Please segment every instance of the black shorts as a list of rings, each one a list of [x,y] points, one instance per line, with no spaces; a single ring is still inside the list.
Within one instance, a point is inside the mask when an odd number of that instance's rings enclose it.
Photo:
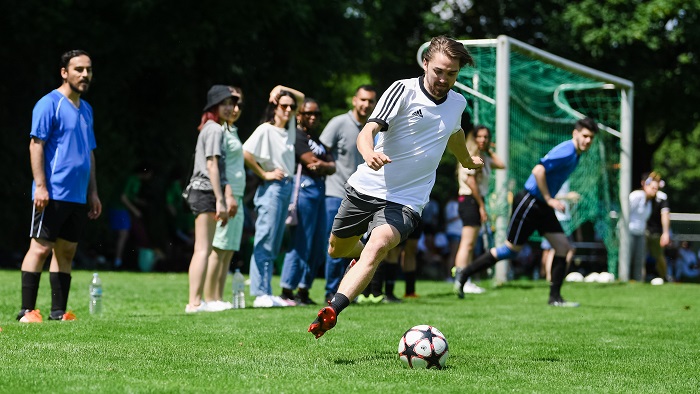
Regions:
[[[401,236],[401,241],[407,239],[417,226],[420,220],[420,216],[409,208],[400,204],[358,193],[354,188],[346,183],[346,195],[341,204],[332,226],[332,233],[340,238],[349,238],[355,236],[360,236],[383,224],[388,224],[397,229]]]
[[[216,197],[213,190],[204,190],[190,189],[187,197],[187,201],[191,211],[196,216],[202,213],[212,212],[216,213]]]
[[[522,191],[514,198],[513,205],[513,209],[507,231],[507,240],[514,245],[524,245],[536,229],[542,235],[549,233],[563,233],[562,227],[556,216],[554,209],[542,201],[537,199],[526,191]]]
[[[39,238],[54,242],[59,238],[69,242],[77,243],[86,225],[88,218],[88,209],[87,204],[50,200],[42,212],[38,212],[33,208],[33,213],[30,234],[30,238]]]
[[[479,212],[479,206],[475,198],[471,195],[460,195],[458,199],[458,212],[460,217],[462,221],[463,226],[476,227],[481,227],[481,216]]]

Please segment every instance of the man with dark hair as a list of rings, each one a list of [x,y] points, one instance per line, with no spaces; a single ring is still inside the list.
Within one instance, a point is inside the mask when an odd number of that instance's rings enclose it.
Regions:
[[[362,85],[357,88],[352,100],[353,108],[346,113],[333,117],[326,126],[320,136],[320,141],[329,148],[336,164],[336,172],[326,177],[326,192],[325,203],[327,223],[326,228],[326,239],[330,236],[334,217],[337,213],[345,193],[345,183],[363,161],[356,144],[357,136],[375,107],[376,103],[376,89],[370,85]],[[327,255],[325,264],[326,294],[326,301],[330,300],[337,290],[343,274],[350,260],[345,258],[335,258]]]
[[[596,122],[589,117],[577,121],[570,140],[562,142],[547,153],[533,169],[521,192],[514,198],[512,213],[507,231],[507,238],[505,244],[491,249],[473,261],[456,279],[455,291],[459,298],[464,298],[463,285],[471,275],[496,264],[498,261],[515,257],[536,230],[547,239],[555,251],[555,256],[552,262],[549,305],[560,307],[577,307],[579,303],[563,301],[560,291],[566,272],[566,255],[572,248],[554,211],[564,212],[565,205],[554,197],[578,165],[581,154],[589,149],[598,130]]]
[[[348,270],[328,306],[321,309],[308,330],[317,338],[335,326],[337,315],[368,285],[378,266],[390,250],[408,237],[418,224],[420,216],[435,182],[437,168],[445,149],[449,148],[463,166],[476,169],[483,163],[478,156],[471,157],[466,148],[465,136],[460,126],[461,116],[466,106],[465,97],[451,90],[461,68],[467,64],[473,64],[472,58],[462,44],[450,38],[441,36],[433,38],[423,57],[424,76],[394,82],[381,97],[374,111],[358,136],[357,147],[364,161],[347,181],[344,198],[335,219],[329,241],[329,254],[333,257],[359,257],[353,268]],[[370,235],[365,246],[360,238],[368,231]]]
[[[40,278],[45,260],[53,252],[49,270],[52,293],[52,307],[49,320],[75,320],[73,313],[66,310],[71,280],[71,264],[76,251],[78,241],[88,218],[95,219],[101,215],[102,207],[98,194],[95,176],[95,161],[93,150],[96,146],[93,127],[93,115],[91,106],[81,99],[81,95],[87,92],[92,78],[92,66],[90,56],[83,50],[73,50],[62,55],[60,72],[63,81],[62,85],[39,100],[33,110],[30,146],[30,160],[33,177],[33,212],[30,235],[30,246],[21,266],[22,282],[22,306],[17,318],[21,322],[42,322],[42,316],[36,308],[36,302]]]

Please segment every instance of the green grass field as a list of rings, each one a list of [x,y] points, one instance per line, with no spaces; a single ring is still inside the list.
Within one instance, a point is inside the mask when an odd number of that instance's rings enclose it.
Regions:
[[[317,341],[306,331],[318,307],[234,310],[217,313],[183,314],[187,298],[187,274],[103,272],[105,314],[97,319],[87,312],[89,271],[75,271],[69,304],[78,316],[78,321],[20,324],[14,320],[20,301],[20,276],[18,271],[0,271],[0,393],[42,392],[188,392],[287,393],[324,392],[411,393],[540,392],[563,393],[598,392],[663,393],[698,392],[700,385],[700,284],[565,284],[564,297],[581,302],[581,308],[565,309],[546,306],[547,288],[546,282],[517,281],[483,294],[458,301],[447,283],[419,281],[417,288],[421,297],[401,304],[353,305],[340,315],[337,326]],[[408,370],[397,358],[397,342],[405,330],[416,324],[430,324],[439,328],[448,338],[450,353],[445,370]],[[37,305],[46,319],[50,308],[49,275],[44,272]],[[322,300],[322,281],[317,281],[311,295],[318,301]]]

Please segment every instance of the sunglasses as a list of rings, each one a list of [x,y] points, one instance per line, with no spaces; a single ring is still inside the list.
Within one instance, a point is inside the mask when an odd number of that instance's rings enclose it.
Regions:
[[[321,111],[308,111],[306,112],[300,112],[301,115],[310,116],[314,116],[319,117],[323,114],[322,113]]]
[[[296,110],[297,106],[296,103],[290,104],[283,104],[279,103],[278,106],[284,109],[290,108],[292,110]]]

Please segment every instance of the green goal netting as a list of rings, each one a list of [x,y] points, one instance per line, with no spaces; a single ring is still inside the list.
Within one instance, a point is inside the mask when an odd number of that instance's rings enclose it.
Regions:
[[[569,234],[585,225],[594,230],[587,240],[603,242],[607,251],[608,272],[617,273],[619,235],[616,226],[620,211],[621,110],[623,98],[620,86],[591,74],[590,69],[579,72],[567,61],[564,67],[519,46],[511,45],[507,53],[509,69],[508,119],[509,161],[506,176],[499,179],[506,184],[499,188],[494,184],[496,178],[492,176],[492,190],[501,190],[501,195],[492,193],[489,206],[491,216],[510,217],[509,195],[519,192],[534,166],[554,146],[571,138],[575,121],[587,115],[595,119],[601,128],[590,150],[582,155],[579,165],[570,178],[569,189],[580,197],[569,202],[566,217],[562,222],[565,232]],[[483,124],[493,129],[495,144],[499,144],[496,131],[497,121],[497,40],[463,41],[475,60],[476,67],[466,67],[461,71],[456,86],[468,100],[467,110],[474,124]]]

